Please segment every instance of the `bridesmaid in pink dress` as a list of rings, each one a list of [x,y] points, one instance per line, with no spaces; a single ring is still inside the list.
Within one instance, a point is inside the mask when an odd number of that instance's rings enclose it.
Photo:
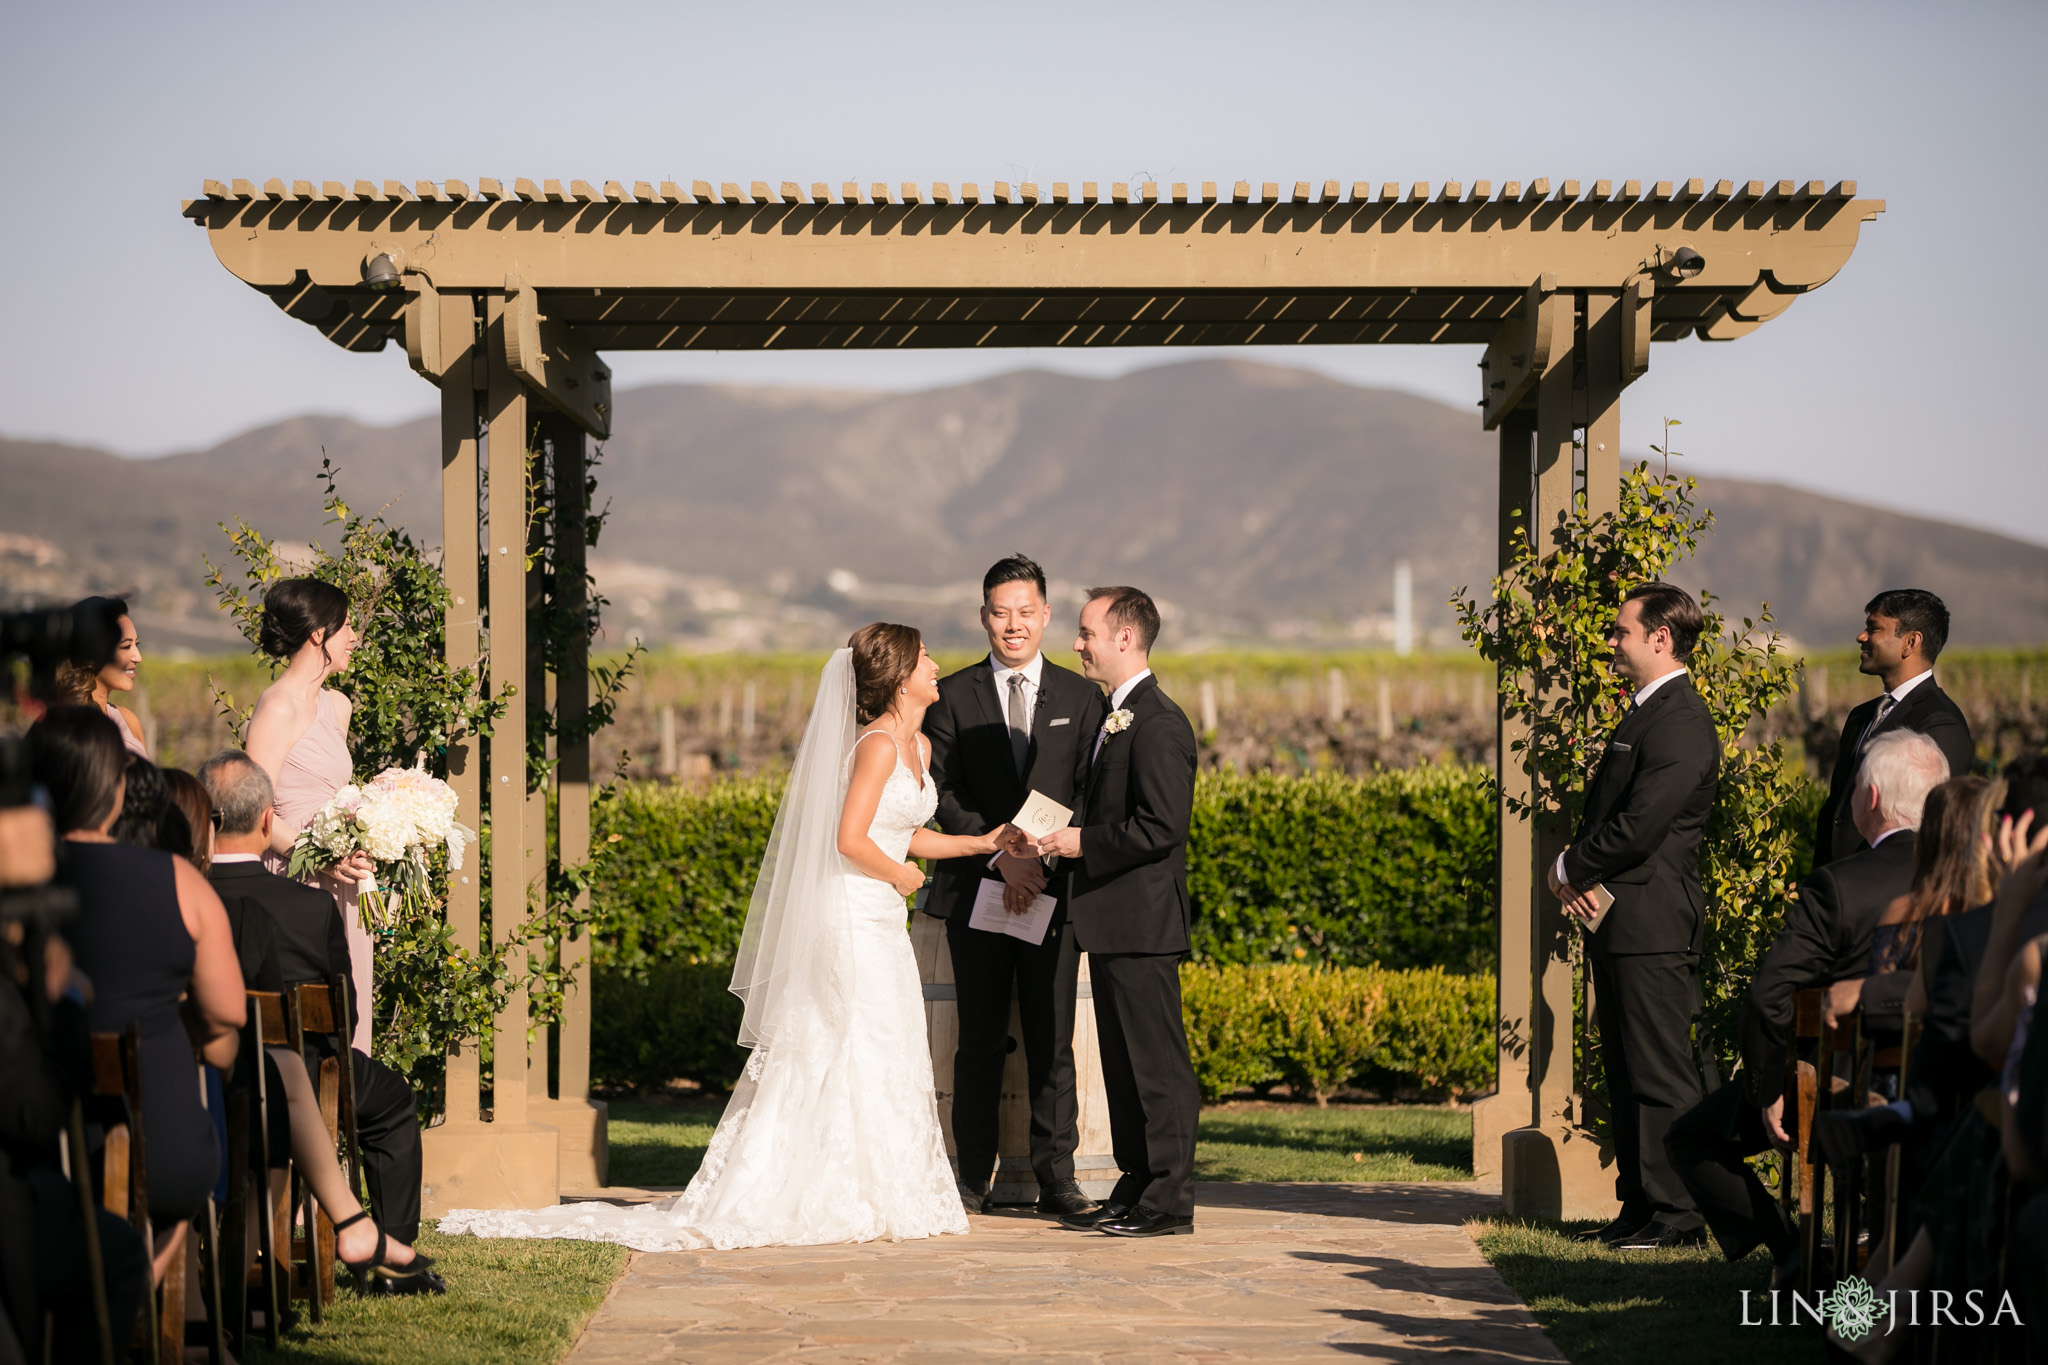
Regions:
[[[113,720],[129,753],[149,759],[138,716],[112,700],[113,693],[134,691],[141,655],[137,630],[125,600],[98,596],[84,599],[73,605],[74,637],[82,652],[58,670],[58,688],[69,703],[97,707]]]
[[[272,849],[265,862],[282,875],[301,829],[354,774],[346,739],[352,704],[345,695],[324,685],[328,678],[345,670],[358,639],[349,620],[350,604],[342,590],[316,579],[294,578],[273,584],[265,595],[259,645],[266,654],[289,661],[285,670],[259,697],[248,729],[247,752],[272,778],[275,794]],[[357,1003],[357,1023],[351,1046],[367,1054],[371,1049],[373,943],[358,910],[360,886],[374,871],[367,855],[357,853],[313,881],[335,896],[344,921],[351,962],[351,989]]]

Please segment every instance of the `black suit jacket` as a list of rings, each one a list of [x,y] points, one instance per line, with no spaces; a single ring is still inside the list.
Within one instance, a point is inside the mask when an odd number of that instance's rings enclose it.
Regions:
[[[329,893],[270,872],[259,862],[214,864],[209,878],[224,902],[232,906],[236,898],[248,901],[268,917],[277,970],[286,986],[315,981],[331,984],[351,977],[350,959],[344,925],[336,901]],[[350,1031],[363,1003],[351,998]]]
[[[1100,688],[1072,671],[1044,660],[1024,773],[1018,773],[990,662],[987,658],[940,681],[938,701],[926,711],[922,729],[932,745],[931,771],[938,786],[937,820],[943,833],[979,836],[1011,819],[1034,788],[1061,805],[1077,809],[1087,754],[1106,708]],[[926,912],[940,918],[967,920],[981,881],[990,874],[985,856],[938,862]],[[1056,880],[1047,889],[1058,895]]]
[[[1686,674],[1666,682],[1620,721],[1607,743],[1587,795],[1584,814],[1563,862],[1567,879],[1575,889],[1604,884],[1615,900],[1600,929],[1589,937],[1589,950],[1612,955],[1701,951],[1704,900],[1698,872],[1698,852],[1717,786],[1720,746],[1709,712]]]
[[[1741,1034],[1746,1093],[1754,1105],[1765,1106],[1782,1095],[1785,1039],[1797,992],[1867,975],[1874,931],[1887,905],[1909,889],[1915,864],[1916,835],[1909,830],[1890,835],[1877,847],[1862,850],[1814,871],[1799,887],[1782,928],[1758,966],[1745,998]]]
[[[1160,688],[1155,676],[1138,681],[1123,703],[1133,718],[1127,728],[1106,738],[1092,764],[1093,731],[1081,755],[1085,795],[1079,811],[1081,856],[1062,865],[1068,876],[1068,913],[1079,948],[1092,953],[1179,954],[1190,950],[1191,905],[1186,878],[1186,854],[1197,764],[1196,736],[1184,712]]]
[[[1867,846],[1855,828],[1850,804],[1851,790],[1859,764],[1858,751],[1882,698],[1872,698],[1851,710],[1843,729],[1830,782],[1829,794],[1817,818],[1814,861],[1818,867]],[[1974,743],[1961,708],[1930,677],[1912,690],[1886,717],[1877,734],[1903,730],[1921,733],[1934,741],[1948,760],[1952,778],[1968,774],[1974,761]]]

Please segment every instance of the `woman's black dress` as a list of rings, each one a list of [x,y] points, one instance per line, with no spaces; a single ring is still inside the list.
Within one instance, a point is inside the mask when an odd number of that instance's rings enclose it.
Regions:
[[[193,1042],[180,1017],[180,999],[189,991],[196,946],[184,923],[177,897],[174,855],[127,845],[65,841],[57,880],[76,889],[80,908],[66,930],[78,967],[94,985],[88,1021],[93,1032],[120,1033],[132,1020],[140,1025],[142,1102],[146,1141],[150,1214],[159,1227],[196,1216],[214,1187],[220,1159],[214,1129],[203,1106]]]

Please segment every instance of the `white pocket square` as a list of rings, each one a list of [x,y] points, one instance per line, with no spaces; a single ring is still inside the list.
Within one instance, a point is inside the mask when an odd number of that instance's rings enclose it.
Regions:
[[[1071,718],[1056,718],[1048,722],[1049,727],[1066,725],[1070,723]]]

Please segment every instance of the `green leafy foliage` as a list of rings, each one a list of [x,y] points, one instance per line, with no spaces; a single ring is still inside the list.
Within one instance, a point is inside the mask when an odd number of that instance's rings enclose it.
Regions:
[[[1463,972],[1483,970],[1494,960],[1493,901],[1497,874],[1493,800],[1479,769],[1423,766],[1353,778],[1329,772],[1298,778],[1267,774],[1205,773],[1197,781],[1190,836],[1189,887],[1195,910],[1195,956],[1216,962],[1314,961],[1341,965],[1444,966]]]
[[[444,621],[452,600],[439,564],[405,531],[350,507],[339,491],[337,472],[324,457],[318,474],[330,525],[340,528],[335,549],[314,545],[310,562],[286,562],[275,542],[242,520],[224,527],[239,574],[208,562],[208,582],[253,647],[258,639],[264,590],[282,578],[306,574],[334,584],[350,596],[359,642],[349,668],[331,682],[352,701],[348,746],[357,779],[422,758],[434,776],[447,778],[449,743],[462,737],[488,742],[513,690],[487,693],[488,659],[460,668],[446,664]],[[611,844],[599,838],[591,862],[565,868],[551,850],[545,884],[520,924],[491,926],[490,943],[473,952],[458,945],[443,912],[403,916],[375,928],[374,1052],[430,1096],[446,1055],[456,1044],[490,1036],[494,1018],[517,988],[527,990],[535,1028],[559,1021],[568,980],[558,947],[583,931],[590,914],[584,897]],[[593,593],[581,614],[555,605],[554,579],[544,577],[543,605],[530,625],[547,647],[551,666],[570,657],[564,642],[576,628],[594,636],[602,600]],[[546,751],[557,722],[544,697],[529,700],[528,790],[538,790],[552,768]],[[586,724],[593,729],[610,717],[636,656],[593,670],[597,696]],[[554,570],[553,519],[536,497],[528,544],[532,562]],[[214,698],[239,744],[252,710],[215,685]],[[434,904],[445,908],[448,868],[443,850],[432,857],[426,888]],[[487,891],[490,828],[474,811],[457,815],[477,822],[484,842],[468,855]],[[593,543],[604,518],[599,514],[585,530]],[[285,661],[268,660],[272,678]]]
[[[735,1042],[743,1013],[742,1001],[730,992],[731,967],[720,963],[666,961],[651,966],[638,976],[603,968],[594,975],[591,1074],[599,1084],[653,1093],[675,1080],[688,1079],[710,1089],[727,1090],[738,1078],[749,1054]]]
[[[1591,516],[1580,494],[1571,513],[1521,550],[1485,598],[1454,597],[1464,638],[1498,668],[1506,716],[1525,728],[1511,743],[1511,757],[1531,779],[1528,798],[1506,793],[1508,807],[1536,820],[1540,828],[1569,830],[1578,820],[1601,746],[1624,711],[1628,690],[1613,672],[1606,634],[1624,596],[1641,583],[1661,578],[1711,530],[1713,514],[1695,504],[1696,481],[1672,474],[1652,475],[1645,463],[1624,474],[1616,513]],[[1723,744],[1720,783],[1700,856],[1707,907],[1706,943],[1701,968],[1705,1004],[1699,1028],[1712,1051],[1732,1066],[1740,997],[1763,947],[1778,927],[1797,868],[1810,784],[1782,740],[1756,741],[1751,727],[1791,694],[1799,664],[1782,647],[1767,605],[1735,626],[1713,609],[1711,594],[1701,595],[1707,622],[1689,667]]]
[[[1306,779],[1204,772],[1197,779],[1189,855],[1195,955],[1219,962],[1305,961],[1402,967],[1440,965],[1466,973],[1491,966],[1495,861],[1492,799],[1476,770],[1426,767],[1355,778],[1323,773]],[[595,890],[597,960],[636,975],[660,961],[727,962],[735,946],[781,792],[777,780],[758,779],[715,784],[701,792],[653,783],[621,782],[593,821],[597,831],[621,837]]]
[[[1485,1087],[1494,1077],[1495,978],[1489,973],[1460,977],[1435,968],[1401,971],[1280,964],[1259,965],[1186,963],[1181,970],[1184,1018],[1197,1079],[1207,1100],[1284,1081],[1297,1096],[1310,1096],[1324,1105],[1339,1086],[1354,1080],[1375,1088],[1459,1093]]]

